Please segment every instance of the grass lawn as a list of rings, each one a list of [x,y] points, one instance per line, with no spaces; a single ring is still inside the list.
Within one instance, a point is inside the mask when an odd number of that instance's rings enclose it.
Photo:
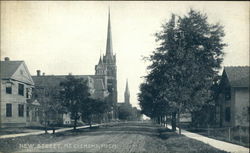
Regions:
[[[36,126],[38,127],[18,127],[20,128],[13,127],[9,128],[11,127],[5,128],[0,128],[0,135],[16,134],[21,133],[25,133],[37,131],[41,130],[45,130],[45,128],[40,126]],[[51,130],[54,128],[50,127],[47,127],[47,130]],[[55,129],[64,128],[62,127],[55,127]]]
[[[21,133],[25,133],[37,131],[42,130],[40,131],[45,131],[45,127],[43,126],[28,126],[26,127],[12,127],[0,128],[0,135],[16,134]],[[66,128],[73,128],[73,125],[63,125],[59,126],[53,126],[55,127],[49,126],[48,125],[47,130],[57,129]],[[77,126],[83,126],[81,125],[83,124],[79,125]]]
[[[210,129],[209,136],[208,134],[208,130],[206,129],[184,129],[190,132],[196,133],[204,136],[219,140],[227,142],[234,144],[240,145],[245,147],[249,147],[249,136],[247,135],[242,135],[241,138],[241,142],[240,144],[240,140],[239,136],[231,135],[231,140],[229,141],[227,130],[226,132],[224,131],[216,131],[216,129]]]
[[[160,138],[165,140],[165,143],[170,152],[174,152],[188,153],[225,153],[225,151],[222,151],[215,148],[209,145],[204,143],[187,137],[182,135],[176,134],[178,133],[173,132],[169,129],[159,129],[159,136]]]

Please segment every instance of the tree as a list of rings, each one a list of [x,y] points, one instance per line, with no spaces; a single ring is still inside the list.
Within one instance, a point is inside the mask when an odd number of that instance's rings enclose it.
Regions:
[[[41,110],[40,111],[40,115],[41,121],[45,128],[45,133],[47,133],[47,127],[50,125],[58,124],[60,122],[59,119],[58,114],[63,112],[64,111],[64,107],[61,104],[58,97],[59,97],[59,89],[55,87],[51,86],[48,87],[44,86],[36,86],[35,90],[33,95],[37,95],[32,98],[34,101],[35,99],[39,102]]]
[[[211,99],[205,102],[203,106],[199,110],[195,111],[192,112],[192,125],[200,127],[200,126],[207,127],[205,126],[215,125],[216,123],[216,100],[218,100],[219,96],[220,88],[219,84],[219,80],[221,80],[221,76],[214,77],[213,84],[210,89],[211,93]]]
[[[92,104],[94,111],[93,109],[94,116],[95,114],[98,118],[98,120],[99,120],[103,119],[103,115],[109,111],[109,106],[107,101],[99,99],[95,99],[94,103]]]
[[[163,101],[174,114],[177,113],[180,132],[181,134],[180,121],[180,113],[188,111],[189,112],[196,111],[200,109],[206,101],[208,101],[212,98],[210,89],[212,85],[214,77],[217,75],[221,63],[223,59],[223,48],[227,45],[221,42],[224,35],[223,27],[219,23],[215,24],[209,24],[207,21],[207,16],[198,11],[191,9],[188,14],[182,17],[178,16],[178,18],[173,14],[170,20],[162,26],[163,30],[156,34],[156,40],[159,44],[159,46],[148,59],[152,62],[148,68],[149,73],[146,77],[146,82],[148,82],[157,88],[157,92],[164,101]]]
[[[163,98],[160,94],[160,91],[156,84],[151,83],[153,82],[148,82],[146,83],[142,83],[140,86],[140,91],[141,91],[138,95],[138,99],[140,103],[139,102],[141,109],[142,107],[142,113],[143,113],[148,116],[157,120],[159,124],[161,121],[162,116],[165,116],[167,111],[167,104]]]
[[[153,106],[153,102],[154,98],[153,95],[153,91],[149,90],[152,89],[149,85],[150,84],[144,83],[143,82],[140,86],[140,93],[138,94],[138,98],[139,104],[142,110],[142,113],[149,117],[153,118],[154,117],[156,112],[154,112],[154,110],[152,106]]]
[[[89,98],[87,99],[83,102],[81,104],[81,109],[80,111],[82,115],[83,120],[87,121],[88,122],[91,127],[92,125],[93,117],[96,116],[99,118],[105,113],[108,111],[108,106],[107,102],[99,99],[95,99]]]
[[[89,91],[87,84],[87,82],[80,78],[78,79],[71,75],[67,76],[65,81],[61,82],[60,85],[62,88],[61,92],[60,93],[60,97],[62,101],[62,103],[67,109],[71,114],[71,118],[74,119],[74,130],[76,130],[77,122],[80,117],[81,106],[84,101],[86,101],[89,96],[90,96]]]
[[[130,119],[132,116],[132,111],[130,107],[126,105],[121,105],[123,106],[119,106],[118,109],[118,118],[121,120],[130,120]]]

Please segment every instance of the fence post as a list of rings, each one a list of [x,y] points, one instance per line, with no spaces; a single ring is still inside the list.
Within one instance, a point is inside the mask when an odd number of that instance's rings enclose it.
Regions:
[[[231,140],[231,127],[229,127],[228,132],[228,136],[230,142]]]
[[[207,129],[208,133],[207,131],[208,137],[210,134],[209,123],[208,125],[207,123]]]
[[[239,126],[239,139],[240,145],[242,141],[241,138],[241,126]]]

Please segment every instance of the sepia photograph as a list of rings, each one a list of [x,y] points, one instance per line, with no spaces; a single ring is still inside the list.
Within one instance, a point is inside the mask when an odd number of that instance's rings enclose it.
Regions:
[[[0,0],[0,74],[1,78],[0,107],[0,153],[47,153],[51,152],[108,153],[249,153],[250,109],[249,87],[250,73],[249,53],[250,49],[249,41],[250,1],[244,1],[6,1]]]

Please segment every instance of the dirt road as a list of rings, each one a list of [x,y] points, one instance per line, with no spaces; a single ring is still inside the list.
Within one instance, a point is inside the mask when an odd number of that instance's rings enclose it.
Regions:
[[[173,152],[198,152],[202,151],[209,152],[222,152],[203,143],[190,139],[186,137],[177,135],[177,134],[166,129],[155,125],[143,123],[124,123],[109,127],[102,127],[98,129],[91,130],[87,132],[80,132],[79,134],[72,136],[68,136],[58,139],[47,144],[43,141],[42,143],[32,144],[32,142],[28,142],[27,144],[19,144],[19,148],[18,152],[100,152],[121,153],[144,152],[155,153],[160,152],[164,153]]]

